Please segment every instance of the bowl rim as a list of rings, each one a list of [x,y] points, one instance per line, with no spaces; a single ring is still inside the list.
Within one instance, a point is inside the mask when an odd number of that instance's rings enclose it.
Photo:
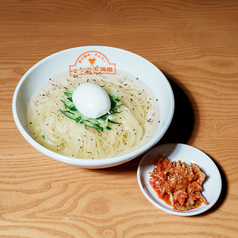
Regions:
[[[44,58],[32,66],[22,77],[18,83],[16,87],[13,95],[12,104],[12,111],[14,120],[17,127],[20,132],[25,139],[36,149],[47,156],[52,158],[61,162],[86,168],[103,168],[115,166],[129,161],[139,156],[147,151],[155,145],[163,136],[166,132],[170,125],[174,114],[175,102],[173,91],[170,84],[168,80],[162,72],[152,63],[146,59],[141,56],[129,51],[122,49],[114,47],[106,46],[97,46],[94,45],[90,46],[82,46],[66,49],[52,54]],[[98,50],[103,49],[120,51],[120,52],[133,55],[145,61],[151,65],[164,79],[164,83],[166,84],[170,99],[171,105],[168,118],[165,123],[161,129],[159,136],[153,136],[150,141],[139,147],[125,154],[120,155],[113,157],[93,160],[89,159],[83,159],[75,158],[59,154],[48,149],[41,145],[37,142],[26,132],[19,119],[16,106],[17,102],[17,97],[21,87],[24,82],[30,74],[32,72],[40,65],[54,57],[60,54],[63,54],[68,51],[72,51],[80,49],[88,50],[93,48]]]

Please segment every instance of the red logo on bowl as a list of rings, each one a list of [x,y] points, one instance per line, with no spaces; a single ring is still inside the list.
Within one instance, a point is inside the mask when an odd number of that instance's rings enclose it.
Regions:
[[[106,74],[116,74],[116,63],[111,63],[107,57],[103,54],[101,52],[95,51],[87,51],[80,55],[77,59],[74,65],[70,65],[69,68],[69,72],[70,76],[84,75],[87,74],[95,74],[99,73]]]

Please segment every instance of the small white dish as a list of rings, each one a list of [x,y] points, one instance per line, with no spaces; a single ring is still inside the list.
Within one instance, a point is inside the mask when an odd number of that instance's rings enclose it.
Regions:
[[[155,147],[146,153],[143,157],[139,164],[137,172],[137,177],[140,189],[146,198],[154,205],[158,208],[164,211],[175,215],[184,216],[190,216],[197,215],[206,211],[212,207],[216,202],[220,195],[222,186],[221,177],[219,171],[217,167],[210,157],[200,150],[188,145],[182,144],[165,144]],[[209,205],[202,204],[201,206],[195,209],[183,212],[179,212],[174,210],[171,206],[167,205],[164,201],[159,198],[157,194],[152,187],[149,182],[150,176],[149,172],[152,172],[154,167],[155,157],[159,153],[173,161],[179,161],[185,162],[188,164],[192,163],[196,163],[205,174],[206,176],[205,180],[203,184],[203,189],[202,193],[209,203]]]

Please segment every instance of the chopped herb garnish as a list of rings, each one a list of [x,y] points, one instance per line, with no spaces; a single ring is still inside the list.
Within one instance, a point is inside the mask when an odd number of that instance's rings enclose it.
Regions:
[[[42,139],[45,139],[45,135],[42,135]]]
[[[72,97],[73,93],[75,89],[73,88],[66,88],[66,91],[64,92],[65,98],[63,95],[63,100],[61,100],[65,106],[65,110],[60,110],[65,116],[73,120],[77,123],[81,123],[89,127],[95,128],[99,133],[104,129],[111,130],[111,127],[108,126],[108,123],[116,124],[120,124],[120,123],[113,121],[113,117],[112,114],[121,112],[122,111],[117,109],[123,105],[121,102],[118,94],[108,94],[111,101],[111,107],[108,113],[100,117],[95,119],[86,117],[78,111],[73,102]]]

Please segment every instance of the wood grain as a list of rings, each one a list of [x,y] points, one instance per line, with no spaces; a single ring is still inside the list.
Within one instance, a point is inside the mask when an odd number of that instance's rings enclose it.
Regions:
[[[0,237],[103,237],[107,238],[114,237],[236,237],[238,233],[238,114],[238,2],[234,0],[200,0],[171,0],[167,1],[157,0],[144,1],[126,0],[93,1],[39,0],[1,0],[0,5],[0,96],[1,104],[0,125],[1,132],[0,137]],[[213,208],[200,216],[192,217],[181,217],[168,214],[156,208],[146,200],[139,188],[136,177],[136,170],[141,157],[123,165],[112,168],[99,170],[87,170],[63,164],[44,156],[29,145],[20,134],[14,122],[11,107],[14,90],[24,73],[38,61],[55,52],[69,48],[83,45],[105,45],[125,49],[141,55],[156,65],[169,78],[175,94],[176,108],[174,119],[169,130],[161,142],[180,142],[189,144],[202,150],[210,156],[218,166],[222,176],[223,186],[221,197]]]

